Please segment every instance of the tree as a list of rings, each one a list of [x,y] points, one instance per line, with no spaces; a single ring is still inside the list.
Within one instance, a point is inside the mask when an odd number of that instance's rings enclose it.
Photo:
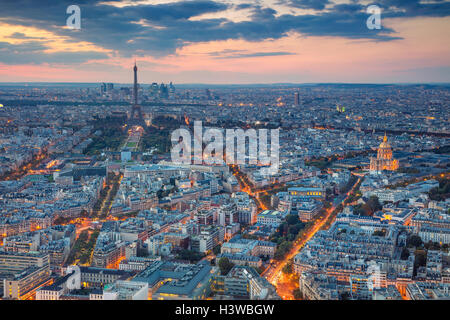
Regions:
[[[271,204],[271,195],[269,194],[264,194],[259,197],[259,199],[269,210],[273,210],[274,209]]]
[[[145,257],[149,256],[149,253],[147,249],[142,247],[138,247],[137,250],[137,256],[140,257]]]
[[[289,251],[292,247],[292,242],[288,241],[283,241],[278,247],[274,255],[274,259],[279,261],[283,259],[284,257]]]
[[[282,272],[285,274],[291,274],[293,271],[293,262],[291,258],[285,265],[282,269]]]
[[[221,245],[218,245],[214,247],[213,250],[214,255],[218,255],[221,251]]]
[[[179,252],[178,257],[179,259],[183,260],[187,260],[191,262],[191,263],[196,262],[200,260],[205,256],[203,253],[191,250],[183,249]]]
[[[221,275],[226,275],[232,269],[234,265],[227,257],[222,257],[224,258],[220,258],[218,264],[219,267],[221,272]]]
[[[299,222],[299,218],[298,215],[296,215],[290,214],[286,216],[286,221],[288,224],[289,225],[293,225],[298,223]]]
[[[414,269],[414,275],[418,274],[417,273],[417,269],[426,265],[427,255],[425,250],[416,250],[415,254]]]
[[[407,260],[409,257],[410,253],[406,246],[405,245],[402,249],[401,254],[401,260]]]
[[[259,274],[261,275],[265,270],[266,269],[262,266],[254,268],[258,273]]]
[[[358,178],[356,176],[352,175],[351,174],[349,181],[341,188],[339,189],[340,193],[347,193],[352,187],[356,182]]]
[[[444,178],[446,179],[441,179],[439,182],[439,187],[438,187],[431,189],[429,193],[430,199],[438,201],[443,201],[447,198],[450,197],[450,179]]]
[[[416,235],[412,234],[414,235],[410,235],[407,240],[407,246],[410,247],[420,247],[423,243],[422,238],[421,240],[420,236]]]
[[[291,224],[288,228],[288,234],[291,234],[295,236],[303,229],[303,224],[299,223],[298,224],[292,225]]]
[[[379,201],[378,197],[374,196],[373,196],[364,204],[359,204],[355,206],[354,207],[354,211],[356,215],[367,216],[371,216],[377,211],[382,210],[382,206],[379,202]]]
[[[379,201],[379,198],[375,196],[371,196],[368,201],[367,203],[370,209],[372,214],[377,211],[382,210],[383,207],[382,206]]]
[[[80,214],[81,217],[85,218],[89,216],[89,212],[88,214],[87,210],[83,209]]]
[[[298,288],[297,288],[293,290],[293,293],[294,299],[299,300],[303,299],[303,295],[300,289]]]

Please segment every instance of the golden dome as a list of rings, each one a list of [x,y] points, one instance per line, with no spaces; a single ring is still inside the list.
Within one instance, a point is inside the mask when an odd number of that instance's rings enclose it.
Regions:
[[[383,141],[379,146],[380,149],[385,149],[389,148],[390,149],[391,147],[389,143],[387,141],[387,137],[385,133],[383,140]]]

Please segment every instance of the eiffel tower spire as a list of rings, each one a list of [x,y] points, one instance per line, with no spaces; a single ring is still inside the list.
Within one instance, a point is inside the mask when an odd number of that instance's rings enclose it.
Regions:
[[[133,89],[134,97],[134,104],[137,105],[138,103],[138,93],[137,76],[137,67],[136,62],[135,60],[134,69],[134,91]]]
[[[134,100],[133,100],[130,118],[129,120],[129,124],[134,125],[139,125],[146,129],[146,125],[144,119],[141,106],[138,103],[138,90],[137,73],[138,67],[137,69],[136,60],[133,68],[134,72],[134,77],[133,96]]]

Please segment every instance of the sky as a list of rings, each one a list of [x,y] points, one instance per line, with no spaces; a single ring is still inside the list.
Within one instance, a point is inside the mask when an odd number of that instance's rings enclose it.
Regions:
[[[139,83],[163,82],[221,84],[275,83],[415,83],[450,82],[450,0],[379,0],[377,2],[354,0],[106,0],[0,0],[0,82],[102,82],[131,83],[134,61],[139,67]],[[81,13],[81,30],[67,28],[67,7],[74,4],[79,5]],[[370,4],[381,8],[381,29],[368,29],[366,23],[370,15],[365,11]]]

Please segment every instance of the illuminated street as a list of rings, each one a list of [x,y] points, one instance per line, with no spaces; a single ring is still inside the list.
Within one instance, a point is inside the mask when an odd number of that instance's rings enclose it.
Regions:
[[[282,273],[282,269],[290,259],[292,259],[315,234],[318,231],[323,227],[328,220],[336,215],[336,206],[332,206],[332,207],[326,210],[326,214],[324,217],[318,218],[314,224],[306,231],[302,238],[294,242],[294,246],[286,256],[284,260],[275,263],[275,265],[268,268],[262,275],[267,278],[267,280],[273,284],[277,287],[283,287],[283,283],[279,284]],[[347,192],[346,197],[341,202],[342,205],[346,199],[351,195],[354,190],[355,186],[360,182],[361,178],[360,177],[349,192]],[[284,293],[287,297],[288,293]]]
[[[282,261],[273,260],[273,262],[262,274],[268,281],[277,287],[277,291],[282,298],[288,300],[293,299],[292,290],[299,286],[298,284],[292,283],[292,279],[285,276],[281,271],[288,261],[293,258],[314,235],[318,231],[331,219],[337,214],[336,209],[337,205],[335,204],[328,209],[327,208],[325,215],[316,219],[313,225],[308,228],[300,239],[295,241],[292,248]],[[252,190],[244,174],[239,171],[238,166],[232,166],[232,170],[238,180],[242,191],[247,193],[254,198],[258,206],[259,211],[268,209],[259,201],[258,196],[259,194],[275,188],[274,186],[270,186],[262,190]],[[360,175],[357,180],[350,190],[340,202],[342,205],[354,191],[354,189],[362,179]]]

